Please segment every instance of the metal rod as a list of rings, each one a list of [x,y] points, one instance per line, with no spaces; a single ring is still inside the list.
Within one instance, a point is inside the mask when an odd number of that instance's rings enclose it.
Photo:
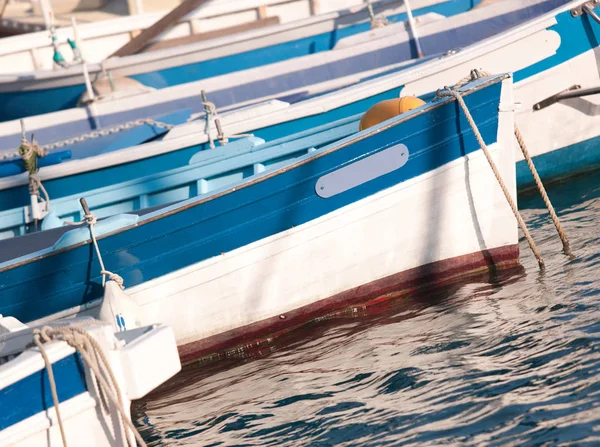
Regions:
[[[585,4],[582,8],[590,17],[598,23],[600,24],[600,17],[596,14],[594,10],[589,4]]]
[[[587,89],[581,89],[581,85],[573,85],[567,89],[534,104],[533,109],[536,110],[540,110],[550,106],[562,100],[571,98],[575,98],[593,95],[600,94],[600,87],[596,87]]]
[[[84,61],[82,64],[83,74],[87,92],[88,92],[88,102],[92,102],[95,101],[95,96],[90,79],[87,64],[88,63]]]
[[[588,96],[596,94],[600,94],[600,87],[593,87],[595,88],[583,89],[573,90],[562,92],[564,93],[559,94],[558,98],[559,100],[578,97]]]
[[[89,215],[90,213],[91,215],[90,210],[87,203],[85,198],[81,197],[79,201],[80,201],[81,206],[84,211],[84,213]]]
[[[39,4],[40,4],[41,9],[43,18],[46,28],[47,29],[49,30],[52,25],[54,24],[53,15],[53,11],[49,0],[40,0]]]

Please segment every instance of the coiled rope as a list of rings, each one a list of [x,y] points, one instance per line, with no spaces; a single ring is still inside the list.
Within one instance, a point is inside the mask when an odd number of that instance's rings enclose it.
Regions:
[[[101,406],[104,414],[109,415],[110,411],[107,400],[115,407],[119,415],[120,426],[127,446],[135,447],[127,433],[128,429],[132,432],[140,446],[146,447],[146,444],[128,416],[125,410],[121,393],[113,371],[102,349],[96,340],[86,331],[80,327],[85,325],[106,324],[98,321],[73,323],[66,326],[46,326],[33,330],[33,339],[43,358],[47,372],[58,423],[64,447],[67,447],[66,435],[60,411],[56,384],[51,363],[46,352],[44,344],[56,340],[66,342],[78,352],[89,368],[91,380],[96,393],[99,397]]]
[[[530,155],[523,137],[517,124],[515,122],[514,131],[515,136],[525,160],[534,179],[537,188],[551,217],[553,223],[561,240],[563,246],[563,250],[566,255],[571,256],[572,254],[569,241],[551,202],[541,179]],[[480,70],[472,70],[470,75],[460,80],[454,87],[455,90],[470,80],[492,75],[491,73]]]
[[[436,97],[446,97],[450,96],[454,97],[462,109],[475,136],[498,182],[513,213],[527,240],[529,245],[537,260],[540,269],[544,269],[544,262],[528,230],[522,217],[519,212],[515,203],[511,196],[485,143],[480,133],[477,125],[472,117],[468,108],[463,98],[458,89],[461,85],[461,81],[453,87],[446,87],[438,91]],[[469,76],[468,80],[474,80],[480,77],[477,70],[473,70]]]
[[[48,154],[33,138],[31,142],[26,139],[23,121],[21,119],[22,131],[22,136],[21,143],[18,149],[17,153],[22,158],[25,170],[28,172],[29,178],[29,195],[40,197],[40,189],[44,195],[44,199],[46,203],[46,211],[50,211],[50,199],[48,194],[42,183],[38,173],[39,170],[38,159]]]

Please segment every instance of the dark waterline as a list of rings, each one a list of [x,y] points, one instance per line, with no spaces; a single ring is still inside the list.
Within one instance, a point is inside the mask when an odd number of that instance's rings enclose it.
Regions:
[[[549,186],[548,192],[572,244],[575,259],[570,259],[561,252],[561,244],[540,198],[531,192],[519,195],[519,207],[546,262],[546,270],[540,273],[524,239],[520,243],[522,267],[495,277],[483,276],[466,284],[458,284],[421,296],[406,297],[363,314],[345,315],[311,324],[255,350],[227,360],[188,367],[169,382],[132,407],[132,415],[148,445],[223,446],[335,446],[459,445],[588,446],[600,444],[600,213],[600,170]]]

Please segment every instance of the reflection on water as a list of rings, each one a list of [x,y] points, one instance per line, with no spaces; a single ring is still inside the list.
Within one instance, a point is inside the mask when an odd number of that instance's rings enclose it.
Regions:
[[[311,324],[250,353],[246,357],[189,367],[164,386],[133,407],[134,418],[149,445],[256,446],[335,446],[442,445],[600,445],[600,385],[599,378],[600,362],[600,171],[549,187],[549,193],[571,242],[576,259],[569,260],[561,251],[561,244],[541,200],[531,194],[521,195],[518,203],[547,264],[546,272],[540,273],[524,239],[521,243],[522,268],[494,278],[480,278],[469,284],[455,285],[428,295],[402,299],[399,303],[369,310],[367,314],[347,315]]]

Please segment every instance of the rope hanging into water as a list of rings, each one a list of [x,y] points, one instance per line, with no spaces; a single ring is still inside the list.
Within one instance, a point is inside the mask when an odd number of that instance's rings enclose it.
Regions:
[[[563,245],[563,250],[566,255],[571,256],[570,244],[565,232],[550,200],[542,181],[530,155],[523,137],[517,124],[515,122],[514,131],[515,136],[525,160],[534,179],[537,188],[544,202]],[[472,70],[469,79],[474,76],[474,79],[486,76],[491,76],[491,73],[480,70]],[[464,82],[466,78],[463,78],[459,83]]]
[[[147,446],[125,410],[121,393],[114,373],[103,351],[97,341],[86,331],[81,327],[96,324],[106,324],[98,321],[85,321],[57,327],[44,326],[33,331],[33,339],[43,358],[47,372],[58,423],[64,447],[67,447],[66,435],[62,418],[60,412],[56,384],[51,363],[46,352],[44,344],[56,340],[66,342],[78,352],[90,370],[91,380],[96,393],[99,397],[104,414],[110,415],[109,401],[118,412],[121,432],[124,436],[125,444],[130,447],[135,447],[136,443],[132,442],[127,430],[130,429],[139,445],[143,447]]]
[[[530,156],[522,135],[516,124],[515,125],[515,135],[528,166],[533,176],[539,192],[548,210],[552,220],[561,240],[565,254],[569,256],[572,255],[570,248],[570,244],[557,215],[550,200],[533,162]]]
[[[437,97],[445,97],[450,96],[454,97],[462,109],[477,140],[496,178],[513,213],[527,240],[529,245],[537,260],[540,269],[544,269],[544,262],[540,253],[537,248],[515,203],[511,196],[485,143],[480,133],[477,125],[472,117],[468,108],[462,96],[455,85],[453,88],[447,87],[437,92]],[[477,71],[473,70],[469,76],[470,81],[478,78]],[[460,82],[466,78],[464,78],[456,85],[461,86]]]

